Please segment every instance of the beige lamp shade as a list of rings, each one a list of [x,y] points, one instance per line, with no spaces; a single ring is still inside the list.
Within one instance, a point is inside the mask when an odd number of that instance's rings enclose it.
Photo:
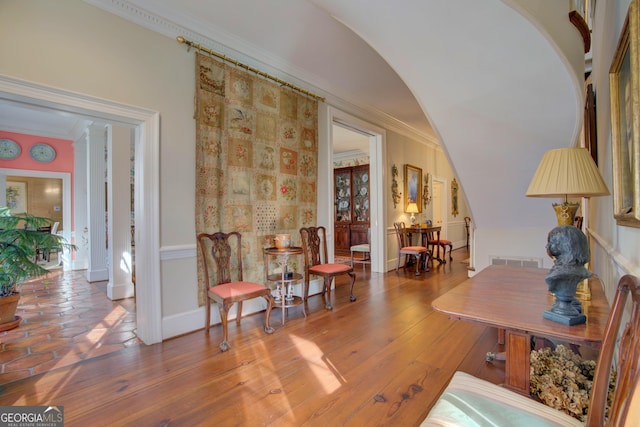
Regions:
[[[559,225],[572,225],[579,205],[567,202],[567,197],[587,197],[608,195],[609,191],[598,169],[589,152],[584,148],[562,148],[548,151],[544,155],[525,195],[531,197],[565,197],[564,204],[553,204]]]
[[[419,212],[418,208],[416,203],[409,203],[407,207],[407,208],[406,212],[414,214]]]
[[[420,212],[416,203],[409,203],[406,209],[406,213],[411,213],[411,217],[410,219],[412,226],[415,225],[416,219],[414,214]]]
[[[562,148],[548,151],[544,155],[525,195],[531,197],[586,197],[608,195],[609,191],[596,165],[586,148]]]

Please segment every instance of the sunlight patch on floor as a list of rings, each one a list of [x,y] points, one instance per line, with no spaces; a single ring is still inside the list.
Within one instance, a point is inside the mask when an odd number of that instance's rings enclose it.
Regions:
[[[342,382],[345,382],[344,378],[340,375],[328,359],[326,359],[321,349],[314,342],[290,334],[291,339],[301,356],[307,361],[310,368],[318,381],[323,386],[325,393],[330,394],[340,388]]]

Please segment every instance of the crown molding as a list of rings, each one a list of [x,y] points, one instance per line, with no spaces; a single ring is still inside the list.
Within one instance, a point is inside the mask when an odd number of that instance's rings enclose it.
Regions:
[[[176,16],[179,20],[188,24],[189,28],[153,13],[124,0],[82,0],[86,3],[118,16],[150,30],[174,39],[180,36],[222,54],[291,83],[325,98],[327,104],[353,115],[365,121],[374,123],[389,130],[437,149],[442,149],[435,135],[423,132],[357,99],[347,99],[336,95],[337,90],[333,89],[331,83],[276,56],[245,42],[231,34],[184,16]]]

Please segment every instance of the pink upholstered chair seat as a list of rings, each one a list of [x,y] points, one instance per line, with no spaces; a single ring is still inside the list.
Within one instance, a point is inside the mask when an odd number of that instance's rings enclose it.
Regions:
[[[304,301],[308,301],[310,277],[312,275],[323,277],[323,287],[322,294],[325,299],[325,308],[329,310],[333,309],[331,301],[331,289],[335,276],[348,275],[350,279],[350,294],[349,298],[352,302],[356,300],[353,290],[355,282],[355,275],[352,265],[328,263],[327,238],[325,226],[311,227],[301,227],[300,232],[304,257],[305,276],[304,291]]]
[[[420,260],[423,259],[422,263],[425,271],[429,271],[427,264],[431,254],[426,246],[417,246],[411,245],[405,225],[403,222],[395,222],[394,225],[398,246],[398,255],[396,268],[396,272],[399,270],[400,260],[404,254],[405,260],[405,268],[407,265],[409,255],[416,257],[416,275],[420,275],[419,268],[421,263]]]
[[[309,272],[313,274],[334,274],[342,272],[346,272],[352,270],[352,267],[344,264],[321,264],[309,267]]]
[[[426,252],[426,248],[421,246],[408,246],[406,247],[402,247],[402,250],[406,252],[409,252],[422,253]]]
[[[264,290],[264,286],[256,283],[243,281],[241,282],[232,282],[224,284],[214,286],[209,288],[209,292],[211,292],[225,299],[249,294],[255,292],[260,292]]]
[[[452,255],[452,241],[447,239],[435,239],[436,232],[428,233],[427,246],[433,251],[437,246],[437,254],[436,259],[442,263],[446,263],[447,247],[449,250],[449,260],[451,261],[453,260]],[[440,259],[440,248],[444,249],[443,250],[443,255]]]

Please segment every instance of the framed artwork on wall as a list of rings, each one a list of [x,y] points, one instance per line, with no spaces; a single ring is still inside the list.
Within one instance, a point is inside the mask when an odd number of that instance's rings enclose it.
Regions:
[[[405,176],[405,189],[404,187],[405,201],[404,210],[407,211],[407,208],[410,203],[417,203],[418,212],[422,212],[422,169],[405,163],[404,178]]]
[[[6,201],[7,205],[10,209],[12,214],[23,213],[27,212],[27,186],[26,182],[20,182],[6,181]]]
[[[610,70],[610,91],[613,170],[614,198],[614,216],[618,225],[625,226],[640,227],[640,113],[638,109],[640,101],[640,88],[638,71],[640,62],[636,56],[639,46],[639,29],[640,21],[639,0],[632,0]]]

